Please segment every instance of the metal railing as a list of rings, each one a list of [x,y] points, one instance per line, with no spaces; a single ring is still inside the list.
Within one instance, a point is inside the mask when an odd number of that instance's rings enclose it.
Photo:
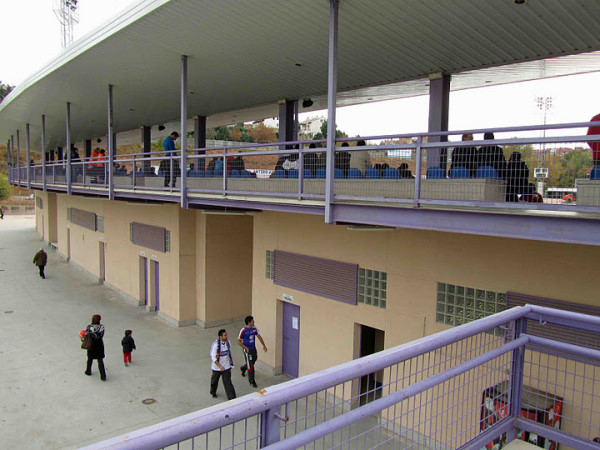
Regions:
[[[556,444],[582,449],[598,449],[594,439],[600,435],[600,317],[530,305],[518,307],[359,359],[271,387],[229,402],[161,423],[86,447],[90,449],[111,448],[194,448],[219,449],[372,448],[481,448],[485,446],[498,448],[515,439],[524,439],[547,448],[556,448]],[[567,334],[573,330],[590,336],[591,346],[575,345],[561,339],[562,333],[552,332],[553,339],[542,337],[535,331],[545,327],[553,327]],[[528,334],[528,323],[537,325]]]
[[[111,190],[132,191],[132,195],[177,193],[183,204],[188,198],[210,195],[243,196],[246,201],[263,201],[268,197],[325,202],[328,179],[333,179],[333,201],[374,202],[418,207],[429,204],[481,208],[560,210],[600,211],[600,156],[592,154],[591,143],[600,141],[600,136],[586,136],[587,127],[598,123],[575,123],[550,125],[413,134],[392,135],[337,139],[338,147],[333,151],[334,171],[327,174],[325,141],[298,141],[282,143],[250,144],[187,150],[188,167],[181,167],[181,152],[166,154],[162,151],[116,155],[114,168],[94,158],[83,158],[71,164],[71,187],[91,189],[109,194]],[[33,187],[48,185],[54,189],[67,189],[66,165],[63,161],[46,164],[44,181],[42,164],[29,167],[29,178]],[[26,167],[10,170],[11,182],[23,184],[28,180]],[[568,136],[538,137],[531,134],[560,132]],[[496,132],[496,139],[482,139],[478,134]],[[476,140],[458,140],[464,135],[474,135]],[[181,192],[183,178],[185,189]]]

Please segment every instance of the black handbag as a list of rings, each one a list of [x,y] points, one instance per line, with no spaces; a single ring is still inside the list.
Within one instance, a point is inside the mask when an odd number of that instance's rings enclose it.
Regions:
[[[90,334],[86,334],[82,339],[81,349],[87,350],[91,349],[92,345],[92,338]]]

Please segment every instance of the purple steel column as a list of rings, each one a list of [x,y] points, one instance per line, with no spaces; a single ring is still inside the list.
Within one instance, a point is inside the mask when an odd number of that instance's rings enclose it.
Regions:
[[[194,149],[202,149],[206,148],[206,126],[207,120],[206,116],[194,116]],[[205,161],[204,157],[203,159],[195,159],[194,170],[205,170]],[[197,154],[206,154],[205,150],[197,150]]]
[[[67,102],[66,105],[66,143],[67,163],[66,174],[67,194],[70,195],[71,193],[71,184],[72,182],[71,177],[72,173],[71,160],[71,125],[70,102]]]
[[[10,159],[7,159],[7,163],[10,167],[9,174],[9,181],[12,185],[14,182],[14,165],[13,161],[14,157],[14,140],[12,134],[11,137],[8,141],[7,146],[8,154]]]
[[[261,413],[261,438],[260,447],[262,448],[280,441],[280,420],[277,416],[280,408],[273,408]]]
[[[141,126],[141,132],[142,152],[144,153],[143,157],[141,170],[145,175],[149,173],[151,165],[151,160],[149,160],[151,149],[151,126]]]
[[[525,351],[524,347],[514,348],[512,355],[510,381],[510,414],[515,419],[520,418],[521,408],[521,404],[523,385],[523,374]],[[514,320],[513,340],[519,339],[526,331],[527,318],[520,318]],[[514,427],[507,432],[507,443],[516,439],[518,430]]]
[[[421,184],[422,162],[422,146],[421,146],[423,138],[420,135],[417,139],[416,156],[415,178],[414,193],[414,207],[419,208],[420,190]]]
[[[46,172],[46,156],[47,158],[46,151],[46,116],[42,115],[41,143],[42,159],[42,175],[43,191],[47,191]]]
[[[20,185],[21,178],[20,171],[20,130],[17,130],[16,134],[17,148],[16,156],[17,172],[17,180],[19,187]]]
[[[438,74],[438,77],[430,76],[429,122],[428,127],[428,132],[448,131],[449,105],[449,98],[451,77],[447,74]],[[447,150],[443,149],[428,148],[427,153],[427,166],[431,167],[440,166],[445,172],[447,163],[446,158]],[[438,137],[436,136],[430,136],[427,142],[447,142],[447,136]]]
[[[114,200],[114,189],[112,175],[112,168],[114,157],[114,150],[115,152],[113,134],[114,134],[113,127],[113,113],[114,109],[113,96],[113,85],[109,83],[108,90],[108,127],[107,131],[108,149],[108,194],[109,200]],[[105,174],[106,172],[106,166],[107,162],[105,159],[104,163],[105,167]]]
[[[27,188],[30,189],[31,187],[31,183],[30,174],[31,170],[30,157],[30,125],[28,122],[26,125],[26,166],[27,170],[26,177]]]
[[[338,20],[338,12],[339,0],[330,0],[329,50],[328,61],[328,123],[326,173],[325,206],[325,223],[333,223],[333,210],[332,206],[334,191],[334,175],[336,112],[337,69]]]
[[[187,101],[188,79],[188,56],[182,54],[181,59],[181,97],[180,124],[181,152],[180,175],[180,200],[181,208],[187,208]],[[173,179],[171,179],[171,183],[173,183]]]

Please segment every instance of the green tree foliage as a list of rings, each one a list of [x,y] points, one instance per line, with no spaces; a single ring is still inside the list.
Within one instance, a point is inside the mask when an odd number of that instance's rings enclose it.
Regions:
[[[0,174],[0,199],[4,199],[10,197],[11,187],[9,184],[7,176],[4,174]]]
[[[0,102],[13,90],[14,86],[11,86],[0,81]]]
[[[328,123],[326,119],[322,124],[320,128],[320,132],[316,133],[313,137],[314,140],[327,139],[327,131]],[[336,138],[341,138],[348,137],[348,135],[344,132],[338,129],[336,124]]]

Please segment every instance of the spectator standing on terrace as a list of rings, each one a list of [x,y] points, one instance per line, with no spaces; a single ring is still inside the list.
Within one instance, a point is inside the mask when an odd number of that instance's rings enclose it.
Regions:
[[[217,397],[216,391],[217,391],[219,379],[223,377],[223,383],[228,400],[236,399],[236,392],[231,380],[231,370],[234,366],[231,349],[231,345],[225,328],[218,331],[218,339],[212,343],[210,351],[212,375],[211,380],[210,393],[213,398]]]
[[[463,167],[468,170],[471,177],[475,177],[477,169],[477,148],[473,146],[461,146],[454,149],[451,156],[452,160],[451,171],[453,167]],[[472,133],[466,133],[462,135],[462,141],[473,141],[473,137]]]
[[[354,151],[350,153],[350,168],[355,168],[360,170],[364,174],[367,168],[371,167],[371,159],[368,151]],[[361,147],[366,146],[366,142],[362,139],[357,141],[356,146]]]
[[[485,145],[480,148],[477,154],[478,167],[487,166],[493,167],[496,171],[499,178],[505,179],[506,175],[506,169],[507,163],[502,148],[497,145]],[[493,132],[488,132],[484,134],[484,140],[494,140],[495,138]]]
[[[517,202],[519,194],[523,194],[528,186],[529,169],[524,161],[522,161],[520,153],[515,151],[511,155],[508,162],[506,172],[507,189],[506,194],[506,202]]]
[[[81,164],[78,164],[82,161],[81,160],[80,156],[76,147],[74,147],[71,152],[72,174],[72,181],[77,182],[77,179],[78,175],[82,173],[82,168]]]
[[[159,172],[164,172],[164,187],[171,185],[171,187],[175,187],[177,175],[179,168],[179,162],[173,158],[176,149],[175,142],[179,136],[178,132],[174,131],[163,140],[163,145],[167,159],[162,160],[159,166]],[[171,184],[171,163],[172,161],[173,173],[173,179]]]
[[[43,249],[44,248],[40,248],[40,250],[34,255],[33,262],[38,268],[39,270],[39,274],[42,279],[45,279],[45,275],[44,270],[45,266],[47,263],[47,255]]]
[[[255,338],[258,337],[263,347],[263,351],[267,353],[267,348],[262,337],[255,326],[255,322],[253,316],[247,316],[245,319],[246,326],[240,330],[238,338],[238,343],[244,350],[245,363],[241,368],[242,377],[244,377],[247,370],[249,382],[252,387],[257,387],[255,380],[255,364],[257,360],[257,352],[255,344]]]
[[[600,140],[595,142],[588,142],[588,144],[592,150],[592,158],[594,166],[600,165]],[[586,135],[591,136],[600,135],[600,126],[590,126]],[[600,114],[598,114],[592,118],[590,122],[600,122]]]
[[[335,168],[340,169],[344,172],[344,177],[347,177],[350,166],[351,152],[345,151],[335,151]],[[344,141],[341,145],[342,148],[349,147],[349,143]]]
[[[411,171],[409,170],[408,165],[407,163],[401,163],[398,169],[399,174],[400,178],[405,179],[413,179],[415,178]]]

